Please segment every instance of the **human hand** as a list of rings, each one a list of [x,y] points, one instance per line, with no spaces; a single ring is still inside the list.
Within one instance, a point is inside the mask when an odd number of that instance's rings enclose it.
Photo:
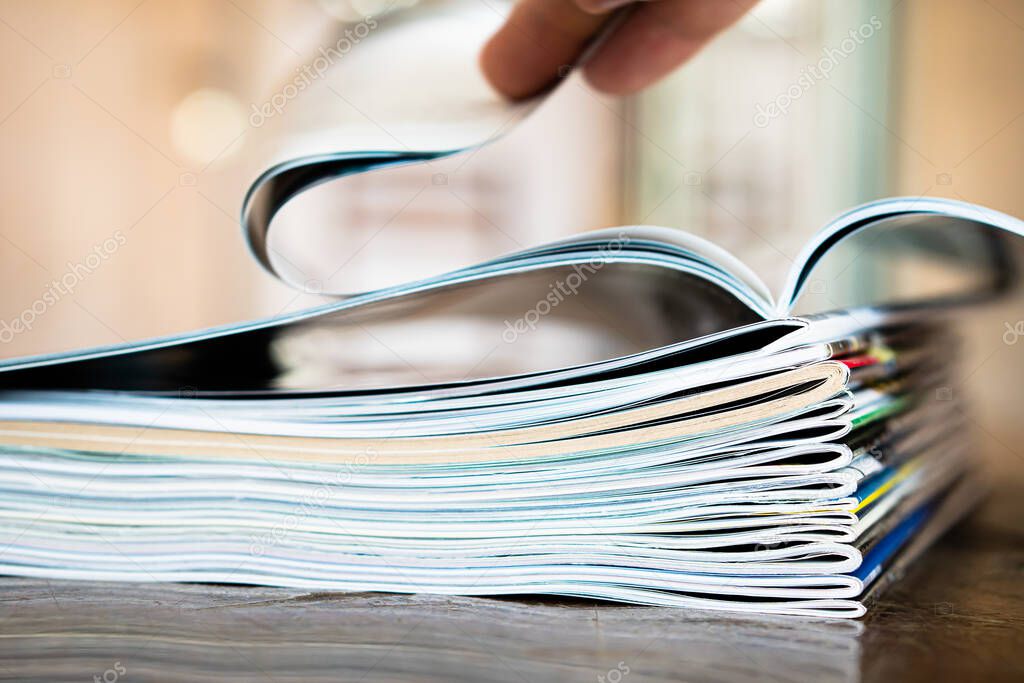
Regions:
[[[757,0],[519,0],[504,24],[485,46],[481,54],[481,65],[485,75],[496,89],[510,99],[521,99],[540,92],[564,75],[565,65],[574,65],[588,45],[610,19],[614,10],[629,6],[633,9],[612,31],[581,68],[592,86],[603,92],[620,95],[641,90],[669,73],[688,59],[717,34],[740,18]]]

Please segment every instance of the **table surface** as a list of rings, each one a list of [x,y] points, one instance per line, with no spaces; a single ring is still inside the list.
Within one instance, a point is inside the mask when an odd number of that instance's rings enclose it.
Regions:
[[[5,579],[0,608],[0,680],[199,681],[337,681],[593,681],[613,683],[671,680],[695,681],[1024,680],[1024,486],[1007,485],[932,548],[861,621],[811,621],[789,618],[739,618],[690,611],[604,604],[586,601],[464,598],[362,594],[330,594],[266,588],[198,585],[122,584]]]

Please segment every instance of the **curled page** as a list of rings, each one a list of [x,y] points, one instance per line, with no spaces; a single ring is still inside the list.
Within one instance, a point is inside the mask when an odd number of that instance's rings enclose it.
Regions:
[[[529,113],[543,97],[514,103],[494,90],[480,69],[480,53],[486,41],[500,26],[512,3],[504,1],[440,0],[405,4],[397,0],[383,4],[383,12],[362,18],[355,26],[359,45],[335,59],[321,47],[310,58],[316,77],[302,88],[301,99],[284,111],[288,98],[271,99],[263,108],[254,109],[253,116],[260,121],[267,169],[255,179],[243,202],[241,218],[249,247],[257,261],[270,273],[301,290],[304,284],[283,270],[270,245],[271,224],[278,211],[290,200],[316,185],[353,174],[405,164],[428,161],[470,150],[500,137]],[[320,292],[344,296],[345,292]]]

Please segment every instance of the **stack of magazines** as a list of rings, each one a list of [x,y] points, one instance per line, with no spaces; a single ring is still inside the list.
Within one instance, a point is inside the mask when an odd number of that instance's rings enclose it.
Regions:
[[[640,227],[586,234],[424,280],[354,296],[302,313],[167,339],[5,362],[0,372],[0,574],[50,578],[257,584],[325,590],[480,595],[551,594],[652,605],[815,616],[857,617],[893,576],[972,506],[984,489],[965,438],[964,411],[956,402],[957,311],[1003,295],[1014,281],[1004,239],[1024,232],[1024,224],[995,212],[945,200],[895,199],[856,208],[829,225],[807,247],[775,304],[752,272],[722,250],[678,231]],[[490,321],[494,341],[531,330],[515,312],[541,311],[573,327],[577,361],[550,367],[524,353],[517,371],[489,375],[485,364],[439,381],[372,382],[345,353],[353,331],[437,321],[454,345],[461,329],[452,319]],[[861,286],[843,289],[825,262],[864,236],[891,256],[902,251],[958,275],[940,291],[872,292],[870,301]],[[633,348],[601,358],[609,347],[584,343],[617,327],[609,319],[631,328]],[[582,282],[555,307],[548,297],[574,275]],[[829,309],[798,317],[790,312],[799,300],[806,309]]]

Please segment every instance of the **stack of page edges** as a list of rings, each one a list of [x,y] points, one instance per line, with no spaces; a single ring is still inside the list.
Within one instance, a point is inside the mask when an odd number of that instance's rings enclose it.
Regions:
[[[198,581],[276,585],[321,590],[420,592],[475,595],[558,594],[655,605],[824,616],[858,616],[892,569],[923,547],[977,494],[947,373],[934,349],[951,343],[937,327],[923,334],[917,325],[861,330],[851,321],[841,338],[817,339],[815,320],[794,333],[792,321],[763,323],[621,359],[533,375],[383,391],[171,395],[133,392],[8,390],[0,403],[3,485],[0,495],[0,572],[13,575],[136,581]]]

